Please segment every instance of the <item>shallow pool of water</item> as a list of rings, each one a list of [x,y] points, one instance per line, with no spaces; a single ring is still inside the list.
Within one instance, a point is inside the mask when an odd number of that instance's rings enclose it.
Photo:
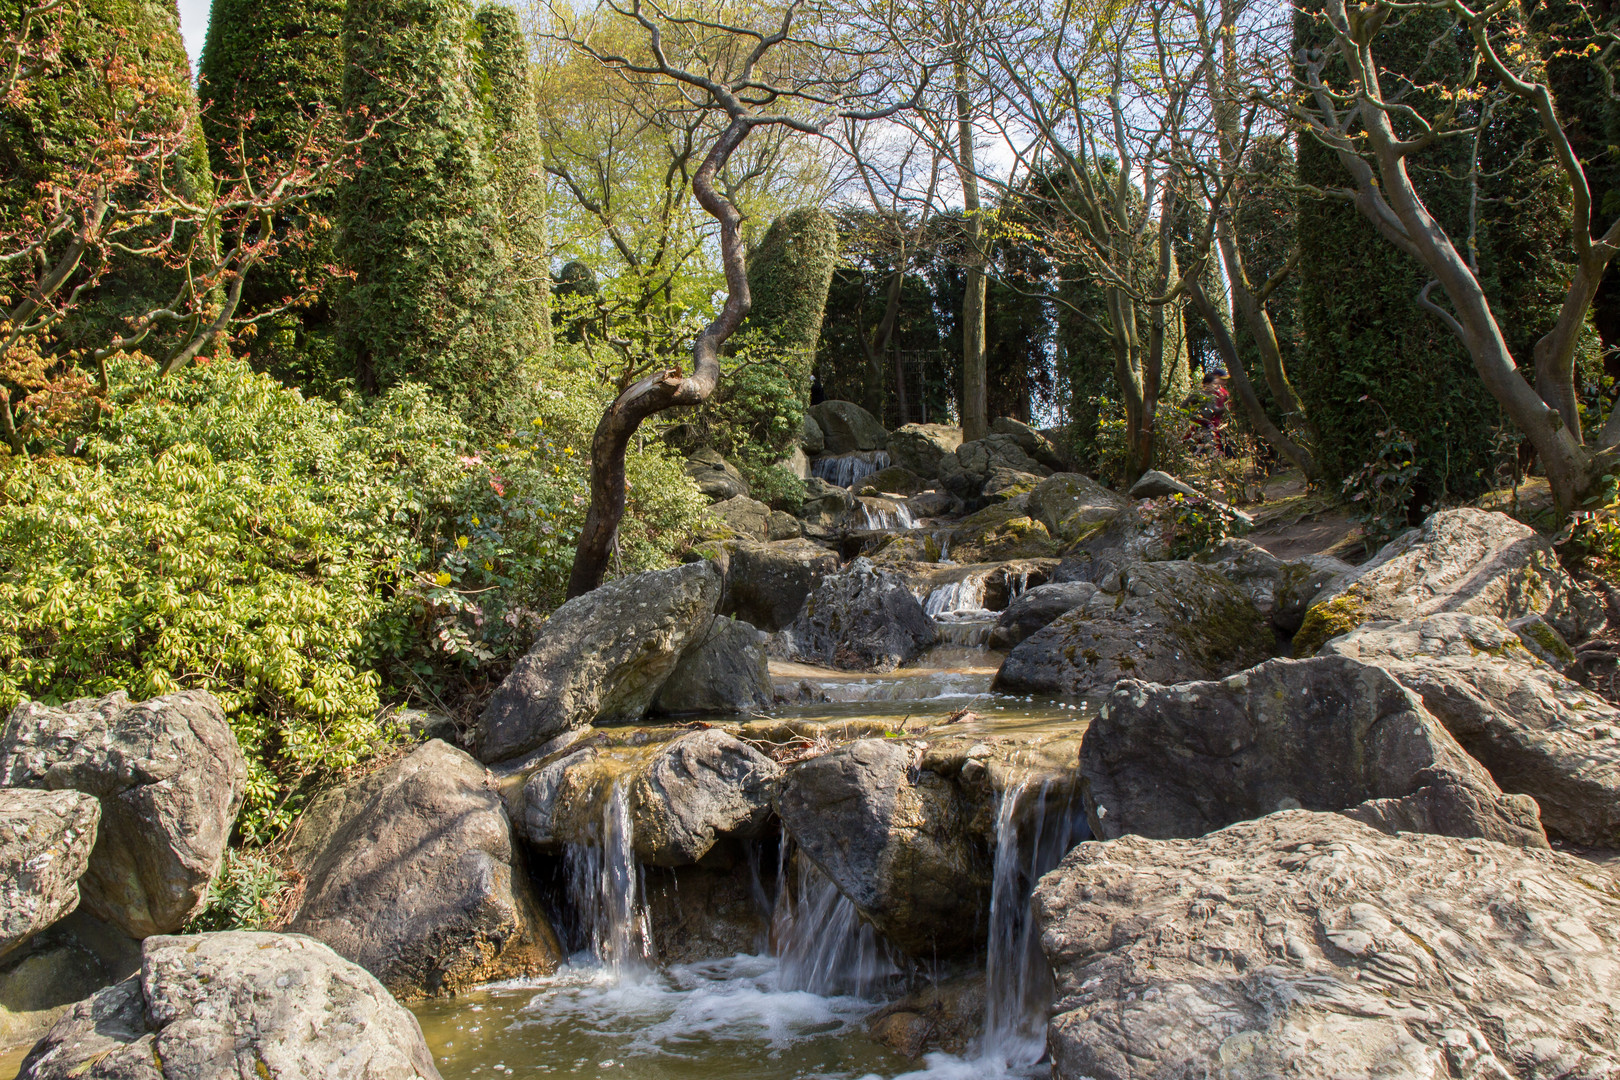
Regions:
[[[452,999],[421,1002],[413,1007],[444,1080],[463,1080],[545,1075],[614,1078],[618,1080],[883,1080],[991,1080],[996,1077],[1035,1077],[1043,1074],[1040,1066],[1010,1067],[1001,1054],[975,1061],[937,1053],[920,1063],[909,1061],[867,1038],[862,1021],[882,1002],[851,996],[826,996],[787,987],[782,962],[769,956],[741,956],[619,976],[583,955],[548,978],[496,985]]]

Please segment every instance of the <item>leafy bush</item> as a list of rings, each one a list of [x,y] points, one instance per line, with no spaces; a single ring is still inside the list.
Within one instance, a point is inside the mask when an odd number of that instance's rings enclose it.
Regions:
[[[110,418],[84,439],[80,457],[17,463],[0,480],[0,708],[26,697],[55,702],[122,689],[139,698],[193,687],[218,695],[252,764],[248,802],[239,826],[245,838],[262,841],[289,821],[288,799],[310,774],[353,766],[390,737],[377,722],[383,696],[458,703],[500,677],[532,639],[533,625],[561,599],[586,501],[585,436],[595,424],[602,400],[586,380],[561,371],[526,430],[485,449],[420,386],[402,385],[370,403],[309,401],[236,361],[217,362],[163,380],[135,360],[114,365],[116,394]],[[671,563],[699,520],[703,501],[674,460],[653,447],[630,455],[630,497],[617,570],[627,573]]]
[[[1420,472],[1414,440],[1403,431],[1393,427],[1378,431],[1379,446],[1373,459],[1344,480],[1343,491],[1352,508],[1350,519],[1363,528],[1365,550],[1371,555],[1409,526]],[[1432,507],[1422,506],[1419,511],[1426,514]]]
[[[1098,418],[1093,447],[1096,474],[1100,480],[1121,489],[1128,481],[1129,455],[1126,443],[1124,410],[1121,404],[1105,397],[1099,397],[1090,402]],[[1195,409],[1184,403],[1161,401],[1156,412],[1153,467],[1178,476],[1185,472],[1196,447],[1188,438],[1196,418]]]
[[[1164,535],[1170,539],[1170,559],[1186,559],[1244,531],[1242,520],[1227,506],[1204,496],[1192,496],[1176,493],[1165,498],[1142,501],[1140,510],[1146,520],[1159,524]]]
[[[208,889],[203,907],[186,927],[193,932],[271,929],[278,909],[290,886],[275,863],[262,852],[230,849]]]

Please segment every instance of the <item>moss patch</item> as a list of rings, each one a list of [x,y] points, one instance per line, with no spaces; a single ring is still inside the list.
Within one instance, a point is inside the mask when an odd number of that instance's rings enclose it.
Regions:
[[[1351,590],[1309,608],[1293,641],[1293,654],[1297,657],[1312,657],[1324,643],[1361,625],[1367,618],[1366,604],[1362,597]]]

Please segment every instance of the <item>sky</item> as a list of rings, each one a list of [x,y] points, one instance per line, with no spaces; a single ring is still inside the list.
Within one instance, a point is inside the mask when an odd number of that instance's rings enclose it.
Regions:
[[[182,33],[193,68],[195,71],[207,28],[211,0],[178,0]]]

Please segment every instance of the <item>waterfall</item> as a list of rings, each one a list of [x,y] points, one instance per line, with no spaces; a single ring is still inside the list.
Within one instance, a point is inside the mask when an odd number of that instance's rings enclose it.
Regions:
[[[873,530],[883,530],[898,529],[909,530],[915,527],[915,520],[904,504],[889,504],[879,503],[875,507],[871,501],[862,499],[860,504],[865,528]]]
[[[1065,798],[1055,806],[1049,806],[1050,776],[1037,784],[1026,777],[1004,790],[998,807],[986,972],[986,1013],[981,1045],[981,1058],[998,1058],[1014,1069],[1034,1064],[1043,1056],[1047,1006],[1052,997],[1051,975],[1039,947],[1038,933],[1030,907],[1031,891],[1041,875],[1055,868],[1074,841],[1071,800]]]
[[[788,843],[784,841],[779,869],[777,897],[773,923],[773,936],[782,967],[783,986],[826,996],[849,995],[864,997],[903,974],[886,943],[874,929],[860,919],[855,905],[805,858],[797,861],[797,896],[787,886]]]
[[[603,807],[597,845],[569,844],[565,854],[570,899],[583,924],[592,954],[617,977],[644,973],[653,959],[649,914],[646,907],[644,872],[634,854],[627,795],[616,780]]]
[[[812,475],[840,487],[851,488],[869,476],[889,466],[890,458],[886,451],[864,451],[816,458],[811,463]]]
[[[939,619],[970,614],[982,616],[985,612],[986,574],[981,573],[969,575],[933,589],[924,604],[925,612],[932,618]]]

